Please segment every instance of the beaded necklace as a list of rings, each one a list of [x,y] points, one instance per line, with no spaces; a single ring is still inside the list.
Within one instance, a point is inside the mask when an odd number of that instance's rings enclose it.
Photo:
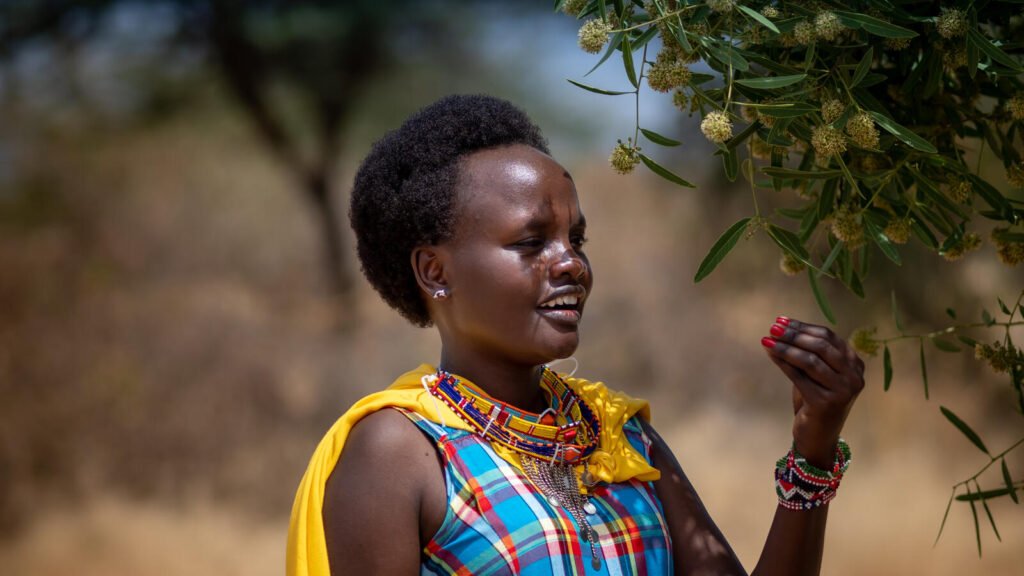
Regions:
[[[581,529],[581,537],[590,545],[594,570],[602,566],[596,547],[598,535],[587,518],[598,511],[589,499],[589,489],[597,482],[589,470],[588,458],[597,449],[601,423],[592,408],[554,372],[545,366],[539,383],[549,397],[551,406],[539,415],[521,411],[486,396],[452,374],[439,369],[433,384],[429,388],[431,394],[440,399],[478,434],[487,440],[519,453],[524,473],[544,495],[551,506],[563,506],[577,522]],[[582,474],[578,479],[575,467],[580,464],[584,465]]]

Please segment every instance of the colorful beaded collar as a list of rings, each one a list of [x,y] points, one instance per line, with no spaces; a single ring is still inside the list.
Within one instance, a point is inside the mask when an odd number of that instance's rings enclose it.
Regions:
[[[551,399],[551,406],[539,415],[522,411],[494,399],[450,373],[440,370],[429,391],[439,398],[476,432],[487,439],[517,452],[548,462],[575,464],[584,462],[597,447],[600,431],[600,423],[593,410],[553,371],[544,366],[540,384]]]

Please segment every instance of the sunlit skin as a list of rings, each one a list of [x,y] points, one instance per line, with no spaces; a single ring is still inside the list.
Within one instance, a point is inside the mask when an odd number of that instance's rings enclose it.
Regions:
[[[438,366],[472,380],[490,395],[525,410],[540,411],[545,402],[538,385],[541,364],[573,354],[579,343],[580,319],[593,285],[593,274],[584,251],[586,225],[573,181],[565,169],[550,157],[530,147],[516,145],[474,152],[461,160],[453,238],[437,245],[417,247],[409,258],[443,346]],[[441,525],[447,506],[443,472],[436,448],[407,418],[392,410],[382,410],[363,419],[354,429],[327,486],[324,504],[325,533],[332,574],[411,574],[419,572],[421,550]],[[827,329],[780,316],[760,346],[793,384],[794,436],[796,448],[818,467],[830,467],[841,428],[863,383],[863,364],[848,344]],[[645,427],[653,441],[652,460],[663,476],[654,485],[665,510],[677,572],[688,575],[746,574],[723,535],[714,524],[669,448],[652,427]],[[826,506],[809,512],[795,512],[779,507],[754,574],[790,576],[819,573],[827,512]],[[553,310],[542,305],[553,297],[568,294],[579,296],[575,309]],[[431,298],[439,290],[446,290],[446,298]]]

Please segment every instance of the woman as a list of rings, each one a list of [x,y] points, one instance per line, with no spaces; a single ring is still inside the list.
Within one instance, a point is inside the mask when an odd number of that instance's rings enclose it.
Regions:
[[[544,365],[572,354],[579,344],[579,323],[594,282],[585,252],[586,224],[570,174],[551,157],[538,129],[512,104],[486,96],[449,96],[420,111],[376,144],[356,174],[350,214],[364,273],[384,300],[415,325],[437,327],[443,346],[437,366],[424,365],[400,377],[389,389],[362,399],[335,424],[316,450],[296,497],[289,538],[288,572],[295,575],[385,574],[744,574],[744,570],[665,443],[650,425],[647,404],[593,383],[556,374]],[[793,449],[776,470],[780,503],[755,574],[818,574],[827,510],[850,457],[838,434],[862,385],[863,364],[849,346],[826,329],[779,316],[761,343],[769,357],[794,383]]]

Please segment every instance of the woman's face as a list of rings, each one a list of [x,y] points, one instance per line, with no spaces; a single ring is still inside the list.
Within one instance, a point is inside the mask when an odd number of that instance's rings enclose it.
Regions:
[[[593,282],[589,261],[583,251],[586,225],[570,174],[549,156],[523,144],[476,152],[463,159],[457,193],[454,236],[442,247],[446,254],[445,275],[451,295],[444,303],[444,331],[461,346],[498,360],[535,365],[571,355],[579,344],[579,321]]]

